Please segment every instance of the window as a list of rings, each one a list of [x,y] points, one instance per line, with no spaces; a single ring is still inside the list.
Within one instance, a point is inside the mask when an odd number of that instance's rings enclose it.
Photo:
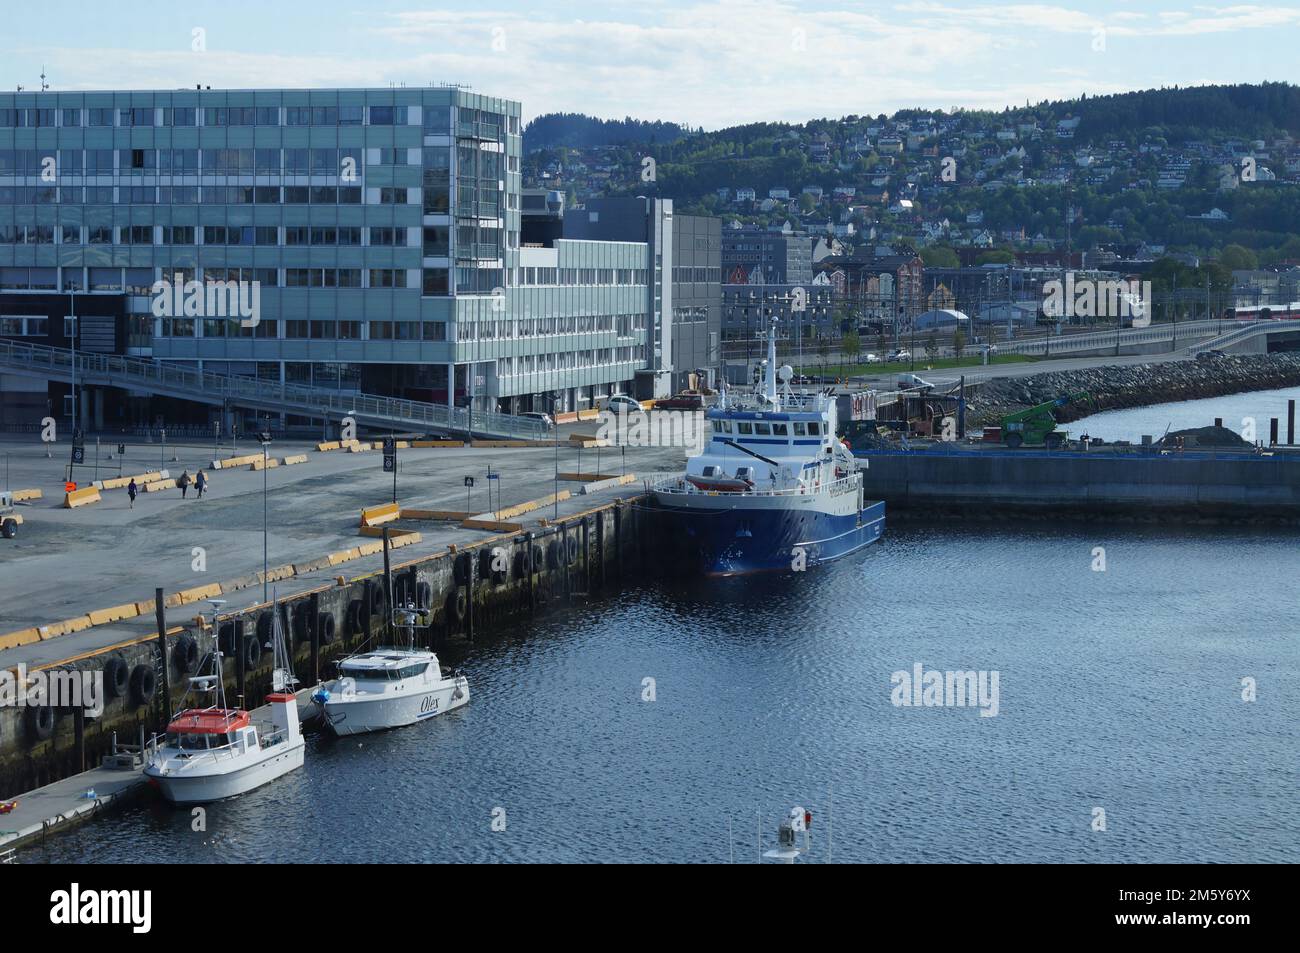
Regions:
[[[794,436],[799,437],[807,435],[807,428],[805,423],[797,421],[793,423],[794,432]]]
[[[759,422],[754,425],[754,430],[756,435],[768,436],[771,435],[771,429],[768,423],[764,422]]]
[[[422,296],[446,296],[449,292],[449,269],[425,268],[422,274]]]
[[[370,125],[395,125],[395,109],[391,106],[370,106]]]
[[[786,423],[772,423],[772,429],[773,435],[783,437],[789,436]]]
[[[808,432],[810,436],[816,436],[820,435],[820,422],[808,422]]]
[[[425,226],[423,230],[423,257],[446,257],[449,252],[449,229],[445,226]]]
[[[753,435],[753,425],[747,421],[739,421],[737,424],[737,433],[743,435]]]

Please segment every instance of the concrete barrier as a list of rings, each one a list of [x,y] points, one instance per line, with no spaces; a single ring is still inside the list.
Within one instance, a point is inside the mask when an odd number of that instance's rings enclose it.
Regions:
[[[519,532],[523,530],[523,524],[485,518],[471,518],[463,520],[460,524],[463,528],[479,529],[505,533]]]
[[[360,526],[364,527],[371,526],[378,526],[398,519],[402,511],[397,503],[388,503],[373,507],[366,508],[361,511]]]
[[[481,440],[477,439],[472,441],[471,446],[475,448],[519,448],[535,446],[533,442],[526,440],[515,439],[499,440]]]
[[[551,494],[540,499],[534,500],[504,508],[496,512],[495,516],[497,520],[509,520],[514,517],[569,499],[571,495],[570,491],[564,490],[556,494]]]
[[[369,451],[371,448],[369,445],[358,440],[354,440],[340,445],[346,448],[349,453],[360,453]]]
[[[35,643],[41,641],[40,631],[35,627],[19,630],[0,635],[0,650],[8,649]]]
[[[13,491],[12,500],[15,503],[41,499],[43,498],[43,491],[40,489],[25,489]]]
[[[465,447],[464,441],[448,439],[432,439],[430,440],[415,440],[410,443],[413,448]]]
[[[327,558],[330,566],[334,566],[349,561],[360,558],[361,554],[359,547],[355,547],[351,549],[330,554]]]
[[[615,487],[632,483],[636,479],[634,474],[628,474],[621,476],[609,477],[586,483],[581,487],[579,492],[584,495]]]
[[[239,456],[211,461],[211,469],[229,469],[240,466],[253,464],[256,461],[261,461],[263,455],[260,453]]]
[[[283,459],[282,464],[286,466],[294,465],[304,463],[307,461],[307,454],[301,454],[299,455],[288,456]]]
[[[442,521],[460,521],[476,515],[468,511],[452,511],[402,508],[400,512],[400,518],[405,519]]]
[[[138,486],[148,483],[166,479],[171,475],[167,469],[158,471],[150,471],[132,476],[120,477],[99,481],[99,488],[103,490],[121,489],[127,487],[133,479]]]
[[[90,612],[89,615],[92,625],[99,625],[136,617],[140,613],[134,602],[128,604]]]
[[[141,492],[147,493],[152,492],[158,492],[167,489],[173,489],[177,487],[177,479],[172,479],[160,480],[156,482],[145,484],[140,487]]]
[[[65,494],[63,507],[70,509],[99,502],[101,498],[99,489],[92,486],[73,491]]]
[[[339,441],[329,441],[327,442],[318,443],[316,446],[317,451],[322,452],[327,452],[340,449],[341,445]]]
[[[269,457],[265,458],[259,457],[254,460],[250,466],[250,470],[255,471],[259,471],[265,469],[275,468],[281,465],[278,459]]]

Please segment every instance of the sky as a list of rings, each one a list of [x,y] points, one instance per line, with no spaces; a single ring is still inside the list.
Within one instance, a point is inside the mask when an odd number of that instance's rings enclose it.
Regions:
[[[52,89],[236,88],[467,85],[475,91],[522,101],[525,119],[547,112],[581,112],[606,118],[662,119],[712,129],[741,123],[889,113],[901,108],[988,108],[1164,86],[1273,81],[1300,82],[1300,5],[1195,4],[1176,0],[1033,3],[944,0],[853,2],[846,0],[605,0],[403,3],[363,0],[191,0],[187,2],[44,0],[5,4],[0,31],[0,89],[39,89],[42,67]]]

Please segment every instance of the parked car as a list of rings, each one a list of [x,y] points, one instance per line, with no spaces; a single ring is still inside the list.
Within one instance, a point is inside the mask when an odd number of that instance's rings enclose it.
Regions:
[[[873,353],[868,353],[864,355],[864,363],[871,364],[881,363],[881,358],[877,355]]]
[[[696,411],[704,409],[704,400],[701,394],[696,393],[682,392],[668,398],[656,400],[654,409]]]
[[[907,361],[911,359],[910,351],[905,349],[896,349],[890,353],[887,359],[888,362],[896,362]]]
[[[542,412],[525,412],[519,415],[525,419],[534,420],[542,422],[548,430],[554,428],[555,424],[553,418],[549,414]]]
[[[635,413],[644,412],[640,402],[629,396],[624,394],[614,394],[609,397],[606,402],[605,409],[617,413]]]

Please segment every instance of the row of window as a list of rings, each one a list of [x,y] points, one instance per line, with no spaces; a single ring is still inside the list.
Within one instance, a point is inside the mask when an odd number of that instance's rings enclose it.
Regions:
[[[0,128],[144,127],[319,126],[381,126],[408,125],[409,110],[404,106],[376,105],[372,106],[350,105],[345,106],[140,107],[126,108],[0,108]],[[461,109],[459,120],[465,134],[477,134],[495,130],[495,138],[507,117],[484,111]],[[422,123],[425,134],[451,134],[451,107],[425,106]],[[506,125],[512,135],[519,133],[518,117],[510,116]]]
[[[720,282],[722,270],[718,267],[696,267],[680,266],[672,269],[674,283],[703,282]]]
[[[291,288],[408,289],[416,286],[407,269],[393,268],[284,268],[282,281],[279,270],[272,268],[204,268],[204,281],[255,281],[267,288]],[[151,268],[92,268],[87,269],[88,290],[108,291],[147,296],[153,294],[155,270]],[[50,267],[0,267],[0,291],[59,291],[58,269]],[[444,296],[448,294],[448,269],[423,269],[420,281],[424,296]],[[83,291],[81,268],[66,268],[64,272],[62,291]],[[194,268],[164,269],[163,277],[170,282],[194,280]]]
[[[347,180],[359,177],[363,163],[363,150],[357,146],[338,149],[332,148],[87,149],[36,150],[32,149],[0,149],[0,176],[39,176],[52,183],[60,176],[97,175],[101,176],[158,174],[167,175],[223,174],[228,175],[335,175]],[[413,166],[406,149],[379,149],[377,166]],[[425,155],[447,157],[449,149],[432,147],[423,150]],[[447,169],[447,161],[435,161],[430,168]]]
[[[188,186],[100,187],[0,186],[0,205],[81,205],[156,205],[319,204],[360,205],[363,200],[363,189],[358,186]],[[425,196],[427,214],[447,214],[447,197],[445,191],[440,202],[435,196]],[[378,204],[405,204],[405,189],[380,191]]]
[[[520,286],[595,285],[644,285],[648,283],[649,269],[570,268],[524,267],[520,269]]]
[[[734,422],[734,433],[740,435],[780,437],[821,437],[821,423],[817,421],[768,422],[739,420]],[[712,420],[712,432],[719,434],[733,434],[733,420],[716,420]]]
[[[244,327],[238,322],[226,319],[160,318],[158,328],[158,336],[172,338],[231,338],[236,337],[291,340],[364,340],[443,341],[447,339],[445,322],[329,320],[297,320],[263,319],[251,328]]]
[[[508,377],[630,362],[639,360],[640,348],[632,346],[563,352],[535,355],[524,355],[498,358],[496,363],[498,376]]]
[[[318,246],[335,247],[364,246],[365,232],[369,232],[369,247],[407,247],[408,231],[406,227],[290,226],[278,226],[158,226],[157,234],[153,225],[117,225],[118,243],[136,245],[195,246],[201,236],[203,245]],[[0,244],[31,245],[52,244],[83,245],[82,225],[0,225]],[[426,258],[448,255],[449,230],[446,226],[423,227],[423,252]],[[110,225],[86,225],[84,244],[113,245],[116,230]]]

